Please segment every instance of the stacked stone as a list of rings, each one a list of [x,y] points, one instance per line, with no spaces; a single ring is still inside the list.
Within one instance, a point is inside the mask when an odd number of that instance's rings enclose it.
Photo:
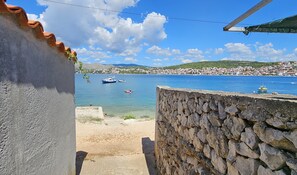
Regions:
[[[159,88],[157,96],[156,139],[156,151],[157,167],[160,174],[228,174],[232,175],[243,174],[250,174],[279,175],[286,174],[297,175],[297,97],[281,100],[282,96],[276,96],[278,99],[267,98],[262,96],[245,96],[237,94],[213,93],[202,91],[191,91],[163,88]]]

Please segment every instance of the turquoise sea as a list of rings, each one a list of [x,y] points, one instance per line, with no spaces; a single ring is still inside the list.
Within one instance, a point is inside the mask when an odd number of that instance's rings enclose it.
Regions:
[[[264,85],[268,88],[268,93],[277,92],[283,94],[290,94],[297,95],[297,77],[283,77],[261,76],[207,76],[185,75],[117,75],[95,74],[90,74],[91,83],[87,83],[80,74],[75,74],[75,101],[77,106],[87,106],[91,105],[95,106],[97,105],[103,107],[104,113],[114,116],[122,116],[128,114],[132,114],[140,117],[143,116],[155,116],[156,86],[160,85],[163,86],[168,86],[176,88],[187,88],[205,90],[214,90],[245,93],[252,93],[257,90],[259,86]],[[124,83],[101,84],[101,80],[110,76],[113,76],[117,79],[121,79],[127,81]],[[128,89],[132,89],[133,93],[129,94],[123,92]]]

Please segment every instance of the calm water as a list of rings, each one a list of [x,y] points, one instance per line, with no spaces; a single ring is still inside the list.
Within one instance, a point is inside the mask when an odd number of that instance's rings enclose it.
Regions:
[[[274,92],[297,95],[297,77],[280,77],[246,76],[203,76],[181,75],[112,75],[90,74],[91,84],[82,79],[82,75],[76,74],[75,80],[76,96],[76,105],[79,106],[97,105],[103,107],[104,113],[111,115],[122,116],[128,114],[140,116],[148,115],[153,117],[155,113],[156,87],[158,85],[168,86],[178,88],[186,88],[206,90],[215,90],[245,93],[252,93],[257,90],[259,86],[264,85],[268,88],[269,93]],[[115,76],[116,79],[122,79],[127,81],[124,83],[102,84],[101,80],[110,76]],[[134,93],[128,94],[123,92],[128,89],[132,89]]]

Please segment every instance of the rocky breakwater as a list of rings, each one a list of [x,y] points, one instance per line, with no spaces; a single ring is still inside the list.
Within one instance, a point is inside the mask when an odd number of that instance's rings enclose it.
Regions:
[[[159,174],[173,174],[180,175],[185,174],[189,175],[196,174],[222,174],[239,175],[237,174],[250,175],[259,174],[268,175],[297,174],[297,97],[284,95],[248,95],[232,93],[203,91],[197,91],[181,89],[172,89],[168,87],[157,87],[157,104],[156,127],[155,150]]]

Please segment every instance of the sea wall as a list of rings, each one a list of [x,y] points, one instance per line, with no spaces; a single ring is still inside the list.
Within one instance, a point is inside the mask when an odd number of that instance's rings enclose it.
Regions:
[[[24,175],[62,175],[75,174],[75,158],[76,154],[75,143],[75,116],[74,93],[74,64],[65,57],[64,53],[59,52],[55,47],[50,47],[45,40],[36,38],[31,30],[22,29],[16,24],[7,18],[0,16],[0,175]]]
[[[155,152],[159,174],[174,174],[178,175],[185,174],[189,175],[196,174],[228,174],[232,175],[243,174],[261,174],[266,175],[279,174],[297,174],[297,97],[285,95],[246,95],[234,93],[203,91],[198,91],[183,89],[172,89],[168,87],[157,87],[157,94]]]

